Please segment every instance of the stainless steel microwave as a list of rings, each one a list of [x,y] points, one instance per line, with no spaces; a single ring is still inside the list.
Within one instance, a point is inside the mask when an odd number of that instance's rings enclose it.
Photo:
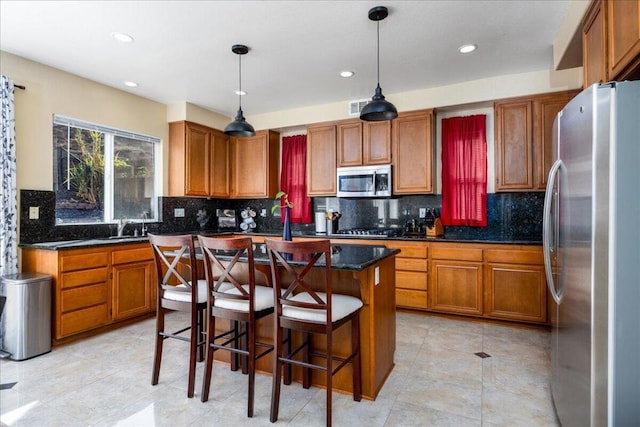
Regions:
[[[392,182],[391,165],[377,165],[373,166],[366,166],[344,167],[337,168],[337,197],[387,197],[391,196]]]

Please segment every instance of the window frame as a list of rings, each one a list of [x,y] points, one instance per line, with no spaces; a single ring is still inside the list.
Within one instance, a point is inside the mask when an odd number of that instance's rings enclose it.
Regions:
[[[114,188],[115,182],[114,157],[115,137],[122,137],[151,143],[153,148],[153,160],[154,174],[153,183],[154,189],[149,208],[153,215],[145,219],[135,218],[123,218],[134,223],[160,222],[159,201],[162,191],[162,147],[160,138],[140,133],[128,131],[73,118],[62,115],[54,114],[52,124],[52,135],[54,126],[59,125],[101,132],[104,136],[104,150],[105,168],[104,172],[103,217],[101,222],[85,222],[59,223],[57,213],[55,217],[56,225],[80,225],[117,224],[120,220],[114,217],[115,208],[114,203]],[[54,157],[54,175],[58,172]]]

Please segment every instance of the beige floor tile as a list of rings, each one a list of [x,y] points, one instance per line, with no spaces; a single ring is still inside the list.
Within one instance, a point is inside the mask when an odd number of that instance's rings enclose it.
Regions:
[[[247,377],[238,372],[231,372],[227,365],[215,364],[209,401],[204,403],[199,400],[204,366],[200,363],[197,368],[195,398],[186,398],[188,364],[186,343],[170,339],[165,342],[159,385],[150,386],[154,346],[154,319],[148,319],[111,332],[54,348],[52,352],[23,362],[0,360],[0,383],[18,382],[13,388],[0,391],[0,420],[3,426],[206,426],[270,426],[271,376],[257,374],[254,418],[246,418]],[[470,426],[555,425],[555,416],[548,389],[550,376],[549,332],[545,330],[463,320],[404,311],[397,313],[397,339],[394,370],[375,401],[353,402],[351,395],[333,394],[333,421],[335,426]],[[279,420],[275,425],[308,427],[324,425],[325,390],[316,387],[306,390],[295,383],[289,386],[282,386]],[[182,314],[174,313],[169,318],[171,328],[186,320]],[[490,358],[482,359],[473,354],[480,351],[490,354]]]

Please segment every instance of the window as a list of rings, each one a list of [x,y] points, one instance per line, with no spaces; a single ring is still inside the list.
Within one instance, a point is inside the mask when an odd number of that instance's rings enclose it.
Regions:
[[[160,174],[161,166],[159,162],[160,139],[107,127],[56,115],[53,122],[54,160],[54,190],[56,194],[56,224],[79,224],[113,222],[123,219],[158,221],[157,201],[160,185]]]

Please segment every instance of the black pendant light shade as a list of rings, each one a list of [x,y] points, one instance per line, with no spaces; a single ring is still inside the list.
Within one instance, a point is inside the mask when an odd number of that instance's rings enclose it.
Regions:
[[[239,107],[236,116],[233,121],[226,126],[224,130],[224,133],[231,136],[242,137],[248,137],[255,136],[255,129],[248,123],[247,123],[242,110],[241,103],[242,89],[241,82],[242,82],[241,75],[241,56],[246,54],[250,49],[244,45],[232,45],[232,52],[238,55],[239,61],[239,88],[238,92],[239,96]]]
[[[377,67],[378,81],[372,101],[365,106],[361,112],[360,119],[366,121],[382,121],[391,120],[397,117],[398,113],[396,107],[390,102],[386,101],[379,83],[379,22],[388,16],[388,9],[383,6],[378,6],[369,10],[368,16],[370,20],[377,22]]]

